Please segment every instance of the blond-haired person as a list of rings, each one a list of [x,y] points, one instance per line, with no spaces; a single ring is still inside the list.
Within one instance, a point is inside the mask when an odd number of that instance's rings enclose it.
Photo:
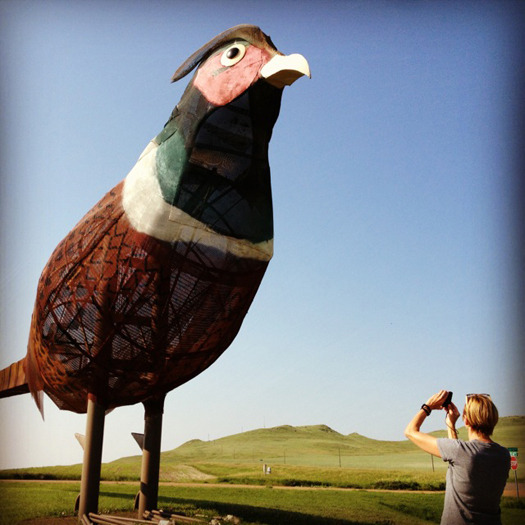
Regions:
[[[501,525],[500,501],[507,480],[510,467],[510,456],[508,450],[493,441],[490,437],[498,420],[498,411],[488,394],[468,394],[463,412],[463,420],[468,432],[468,442],[459,440],[455,426],[460,414],[456,406],[451,402],[445,409],[443,406],[448,394],[447,390],[442,390],[427,400],[405,429],[405,435],[421,449],[442,459],[449,463],[446,479],[445,502],[440,525],[482,524]],[[432,410],[446,410],[446,423],[448,430],[448,438],[438,438],[420,431],[423,422]]]

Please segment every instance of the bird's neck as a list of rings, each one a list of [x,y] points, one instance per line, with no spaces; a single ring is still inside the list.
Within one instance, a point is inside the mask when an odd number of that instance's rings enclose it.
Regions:
[[[258,125],[249,109],[252,105],[248,98],[239,97],[230,107],[215,108],[199,120],[190,112],[193,117],[188,116],[187,105],[176,108],[164,129],[147,147],[126,179],[123,191],[123,206],[132,228],[163,241],[205,244],[223,253],[251,259],[269,261],[273,253],[273,221],[270,176],[267,156],[271,127]],[[200,100],[195,100],[192,107],[198,109]]]
[[[170,205],[176,207],[220,234],[257,243],[271,240],[273,236],[273,219],[268,148],[273,126],[277,117],[280,103],[280,90],[271,92],[276,99],[269,102],[278,109],[268,109],[268,98],[262,101],[266,109],[262,108],[260,89],[252,89],[225,106],[216,108],[205,102],[196,90],[185,94],[165,128],[153,141],[159,144],[156,167],[157,175],[163,198]]]

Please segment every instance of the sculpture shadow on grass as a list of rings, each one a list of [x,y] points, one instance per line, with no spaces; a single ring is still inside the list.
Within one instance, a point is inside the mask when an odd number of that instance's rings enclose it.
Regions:
[[[251,505],[228,503],[196,499],[164,497],[159,497],[159,507],[163,507],[167,509],[173,506],[180,505],[186,506],[191,505],[203,509],[212,510],[221,515],[226,515],[231,514],[240,518],[241,520],[251,522],[260,522],[269,525],[281,525],[285,524],[290,525],[391,525],[391,521],[354,521],[346,519],[340,519],[324,517],[300,512],[279,509],[259,507]]]

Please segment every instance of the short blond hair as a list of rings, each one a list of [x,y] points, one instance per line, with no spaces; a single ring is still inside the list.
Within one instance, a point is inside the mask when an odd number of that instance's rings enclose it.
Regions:
[[[491,399],[489,395],[473,394],[467,396],[466,402],[464,407],[463,414],[465,421],[473,430],[486,436],[491,436],[499,418],[498,411]]]

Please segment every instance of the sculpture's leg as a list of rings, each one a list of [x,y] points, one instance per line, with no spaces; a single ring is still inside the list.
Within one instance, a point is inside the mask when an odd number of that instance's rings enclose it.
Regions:
[[[162,423],[164,399],[164,395],[161,399],[151,399],[144,402],[145,410],[145,418],[143,450],[141,474],[138,513],[139,518],[143,515],[146,510],[154,510],[157,506],[160,463]]]
[[[89,393],[88,400],[86,431],[82,473],[80,499],[78,516],[81,523],[82,517],[92,512],[96,513],[98,510],[98,503],[101,467],[103,438],[105,415],[105,407],[97,401],[97,397]]]

